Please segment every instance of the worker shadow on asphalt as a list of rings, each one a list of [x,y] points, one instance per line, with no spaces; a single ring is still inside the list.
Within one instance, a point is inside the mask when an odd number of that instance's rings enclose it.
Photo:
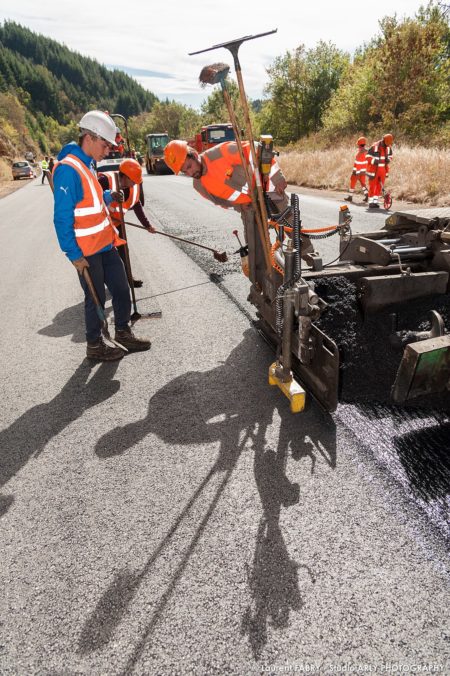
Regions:
[[[120,388],[120,382],[113,379],[117,369],[119,362],[102,363],[97,367],[85,359],[57,395],[51,401],[34,406],[23,414],[8,427],[0,432],[0,447],[2,451],[0,458],[0,490],[32,457],[37,458],[49,442],[65,428],[81,416],[88,409],[112,397]],[[0,517],[8,510],[13,501],[12,496],[0,496]],[[92,376],[93,367],[97,369]]]
[[[84,301],[72,306],[64,309],[56,314],[51,323],[38,331],[38,334],[50,337],[60,338],[72,334],[71,341],[75,343],[81,343],[86,341],[84,326]]]
[[[255,331],[248,329],[242,341],[223,364],[209,371],[189,372],[177,377],[154,394],[149,403],[148,413],[144,419],[116,428],[98,440],[95,451],[98,456],[105,459],[123,454],[150,435],[156,435],[169,446],[187,446],[183,461],[189,463],[190,452],[193,460],[198,452],[196,444],[219,444],[217,457],[141,570],[134,572],[124,569],[118,571],[84,625],[79,642],[79,652],[86,653],[100,649],[109,642],[144,580],[150,574],[155,563],[170,545],[180,526],[191,518],[191,514],[211,488],[212,480],[219,475],[220,481],[214,480],[214,493],[192,537],[188,541],[168,584],[154,604],[152,615],[124,669],[124,675],[132,670],[161,617],[230,480],[242,453],[252,451],[254,460],[254,476],[263,509],[263,518],[258,529],[255,553],[251,565],[246,567],[253,601],[242,621],[242,633],[248,634],[253,654],[257,658],[267,640],[267,623],[272,622],[280,628],[287,627],[291,610],[300,610],[302,603],[298,575],[299,568],[305,568],[313,580],[313,574],[306,564],[295,562],[290,558],[279,523],[281,509],[296,506],[299,500],[300,485],[285,475],[288,456],[298,463],[304,459],[309,464],[308,473],[316,471],[318,463],[334,470],[336,463],[336,432],[333,420],[311,403],[300,416],[291,415],[287,401],[277,389],[268,387],[264,364],[268,365],[273,358],[273,354]],[[273,420],[277,413],[279,417],[276,450],[269,447],[268,436],[273,433]]]
[[[254,556],[251,564],[246,564],[247,579],[251,596],[251,602],[244,612],[241,623],[241,634],[247,635],[254,659],[259,660],[268,640],[268,625],[282,630],[290,625],[290,612],[299,612],[304,604],[298,570],[304,569],[313,584],[316,576],[307,564],[298,562],[290,557],[279,522],[282,507],[287,508],[299,502],[300,488],[298,483],[289,481],[286,476],[286,465],[288,445],[282,442],[276,452],[262,447],[255,449],[254,464],[254,475],[263,509],[263,514],[258,527]],[[299,457],[309,457],[311,464],[311,472],[315,471],[316,457],[312,450]],[[333,452],[330,466],[335,466],[335,452]]]
[[[84,318],[84,301],[75,305],[64,309],[56,314],[52,321],[52,323],[40,329],[37,334],[58,338],[71,335],[71,341],[75,343],[82,343],[86,341]],[[107,319],[114,314],[112,308],[109,304],[105,309],[105,315]],[[111,298],[109,292],[107,292],[107,303]]]

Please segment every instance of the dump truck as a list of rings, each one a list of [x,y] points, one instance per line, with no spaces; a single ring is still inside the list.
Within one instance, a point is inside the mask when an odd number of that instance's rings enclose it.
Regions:
[[[154,133],[146,135],[146,143],[145,162],[147,174],[153,174],[172,173],[170,169],[165,162],[164,157],[164,149],[169,141],[169,135],[165,132],[163,133]]]
[[[232,124],[228,123],[217,123],[203,126],[200,132],[188,140],[188,145],[196,149],[200,153],[220,143],[235,140],[235,135]]]

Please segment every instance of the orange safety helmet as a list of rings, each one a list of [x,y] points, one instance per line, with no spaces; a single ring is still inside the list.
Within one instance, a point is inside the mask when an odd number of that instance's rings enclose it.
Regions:
[[[188,145],[186,141],[178,140],[171,140],[164,149],[164,156],[166,164],[173,170],[175,174],[179,173],[186,159],[188,152]]]
[[[383,140],[386,146],[391,146],[393,142],[394,139],[392,134],[388,133],[383,136]]]
[[[136,160],[131,158],[127,158],[121,162],[119,168],[119,172],[125,175],[136,184],[141,184],[143,180],[142,177],[142,168]]]
[[[367,144],[367,140],[366,137],[363,136],[358,138],[357,143],[358,146],[365,145]]]

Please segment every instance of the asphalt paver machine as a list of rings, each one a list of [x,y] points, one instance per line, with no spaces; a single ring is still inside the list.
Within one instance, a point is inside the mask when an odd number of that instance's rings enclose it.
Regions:
[[[271,31],[214,46],[194,54],[221,48],[227,48],[233,56],[251,154],[250,163],[245,160],[239,133],[236,138],[252,191],[254,226],[247,229],[249,301],[256,307],[260,330],[276,349],[276,359],[269,369],[269,383],[279,387],[289,400],[292,413],[303,410],[308,393],[328,411],[335,410],[339,401],[381,401],[404,405],[437,397],[449,400],[450,372],[450,208],[396,212],[388,216],[382,230],[355,234],[351,213],[347,205],[340,207],[336,225],[313,231],[302,224],[298,194],[291,195],[290,205],[280,212],[265,194],[264,185],[274,152],[271,138],[265,135],[256,143],[253,137],[237,51],[243,42],[275,32]],[[305,235],[312,239],[339,236],[339,259],[325,266],[319,254],[303,252]],[[225,81],[230,68],[225,64],[212,64],[203,69],[200,78],[203,83],[220,84],[232,123],[238,128]]]

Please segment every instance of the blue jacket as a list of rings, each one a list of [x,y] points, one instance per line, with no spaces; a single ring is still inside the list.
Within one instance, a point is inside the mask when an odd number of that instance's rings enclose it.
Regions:
[[[83,193],[81,180],[76,170],[68,165],[58,165],[53,174],[54,188],[54,223],[60,247],[71,261],[81,258],[83,254],[77,243],[74,230],[74,212],[76,205],[83,199]],[[69,154],[74,155],[85,164],[88,169],[96,176],[94,160],[86,154],[77,143],[71,142],[63,147],[57,158],[59,162]],[[107,205],[112,201],[110,191],[104,191],[104,200]],[[108,245],[101,252],[111,249],[113,245]]]

